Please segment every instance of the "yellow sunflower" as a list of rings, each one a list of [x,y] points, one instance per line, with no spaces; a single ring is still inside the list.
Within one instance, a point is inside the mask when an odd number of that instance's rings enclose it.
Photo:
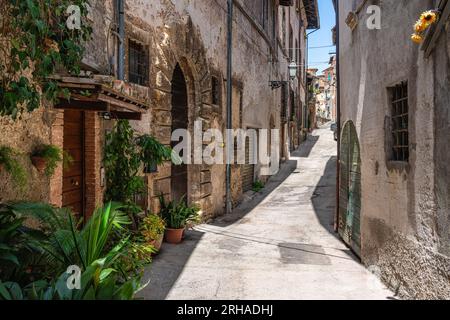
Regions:
[[[424,38],[420,35],[415,33],[411,36],[411,40],[414,42],[419,44],[422,43],[423,39]]]
[[[422,20],[419,20],[415,23],[414,28],[414,29],[416,33],[420,33],[424,32],[427,28],[428,27],[425,23],[424,24]]]
[[[427,27],[436,22],[437,20],[437,16],[436,12],[432,11],[427,11],[423,13],[422,14],[420,17],[420,21],[422,21]]]

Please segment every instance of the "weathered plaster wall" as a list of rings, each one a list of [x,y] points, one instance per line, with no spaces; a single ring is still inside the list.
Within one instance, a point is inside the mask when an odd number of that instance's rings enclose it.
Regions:
[[[23,113],[16,121],[7,116],[0,117],[0,146],[8,146],[20,153],[17,158],[22,166],[25,170],[27,177],[27,183],[23,189],[18,187],[11,178],[9,174],[4,170],[0,174],[0,202],[25,200],[34,201],[42,201],[49,202],[53,200],[53,204],[60,204],[60,200],[54,191],[52,195],[52,189],[59,188],[57,181],[52,184],[50,179],[36,169],[31,162],[30,156],[36,147],[42,144],[57,144],[57,135],[54,130],[58,120],[57,113],[41,108],[29,113]],[[61,174],[61,168],[58,169],[55,175]]]
[[[425,59],[419,47],[410,41],[411,25],[423,11],[434,6],[434,1],[387,0],[370,2],[382,6],[382,30],[369,30],[365,24],[367,17],[364,9],[360,14],[360,23],[353,33],[344,22],[349,12],[355,9],[351,1],[340,1],[341,38],[341,123],[351,119],[356,124],[362,152],[362,212],[361,223],[362,245],[362,259],[368,265],[377,265],[381,267],[384,280],[406,297],[423,298],[450,297],[449,258],[438,253],[438,245],[441,240],[438,228],[449,223],[438,219],[435,185],[435,140],[434,112],[437,105],[433,98],[435,62],[433,58]],[[385,142],[390,133],[388,128],[390,109],[387,88],[407,79],[409,88],[409,114],[410,160],[408,165],[396,164],[389,161],[390,148]],[[443,101],[448,101],[448,91],[440,91]]]
[[[161,0],[157,1],[127,1],[127,36],[148,46],[151,64],[149,85],[152,91],[151,109],[141,122],[132,122],[142,132],[151,132],[164,143],[169,143],[171,118],[171,79],[173,70],[177,62],[181,65],[187,79],[192,111],[190,113],[190,125],[200,117],[204,120],[204,129],[213,128],[225,130],[226,110],[225,106],[226,66],[226,4],[219,1],[202,0],[194,1],[178,1]],[[269,118],[273,117],[276,129],[280,127],[280,90],[270,90],[268,80],[287,80],[287,62],[277,44],[275,47],[281,62],[270,65],[270,45],[238,8],[235,8],[235,18],[233,45],[233,82],[241,83],[242,105],[242,127],[247,128],[269,128]],[[215,215],[223,213],[225,190],[225,165],[216,165],[211,167],[191,167],[190,180],[191,192],[195,201],[201,199],[210,212]],[[150,191],[153,196],[160,192],[166,194],[170,193],[170,166],[166,165],[157,175],[151,176]],[[223,79],[221,104],[217,106],[212,105],[210,100],[211,88],[210,75]],[[106,36],[109,26],[105,23],[96,27],[101,31],[94,46],[103,46],[114,41]],[[295,39],[301,36],[299,21],[295,20],[296,10],[290,10]],[[95,5],[98,11],[112,19],[111,2],[107,1],[104,10]],[[153,208],[157,209],[157,200],[152,198]],[[239,170],[235,170],[235,179],[239,180]],[[256,166],[256,174],[258,177],[260,168]],[[299,39],[300,46],[304,44],[304,39]],[[295,82],[294,89],[299,86]],[[302,92],[298,97],[305,96]],[[205,198],[205,194],[212,195]]]
[[[438,217],[437,215],[438,228],[437,232],[440,239],[439,246],[439,252],[450,257],[450,168],[449,164],[450,146],[450,96],[449,92],[450,88],[450,22],[447,22],[445,29],[445,34],[441,37],[435,52],[435,108],[434,112],[435,130],[436,137],[435,142],[434,154],[436,162],[435,168],[437,205]]]

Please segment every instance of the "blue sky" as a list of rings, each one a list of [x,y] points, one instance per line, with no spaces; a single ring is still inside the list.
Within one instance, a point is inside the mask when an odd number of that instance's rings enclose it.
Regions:
[[[327,68],[330,57],[330,52],[337,52],[335,47],[316,48],[319,47],[328,46],[332,45],[332,29],[335,25],[335,11],[331,0],[318,0],[321,29],[318,31],[310,35],[309,42],[309,68],[318,68],[320,72]]]

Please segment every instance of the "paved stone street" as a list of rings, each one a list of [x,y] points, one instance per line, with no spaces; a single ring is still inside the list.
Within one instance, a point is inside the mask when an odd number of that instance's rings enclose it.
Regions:
[[[147,299],[325,299],[383,299],[392,298],[393,294],[382,285],[376,277],[364,268],[333,231],[333,221],[335,197],[336,145],[331,130],[327,127],[315,131],[276,176],[272,178],[263,192],[243,203],[232,215],[220,218],[209,224],[202,225],[187,233],[184,243],[177,246],[164,244],[162,253],[156,258],[146,276],[152,282],[141,295]]]

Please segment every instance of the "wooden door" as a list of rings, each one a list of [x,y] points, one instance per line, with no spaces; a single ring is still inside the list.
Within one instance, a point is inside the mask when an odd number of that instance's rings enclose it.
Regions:
[[[339,234],[343,239],[354,251],[359,256],[361,252],[360,214],[361,208],[361,162],[359,141],[356,130],[352,122],[347,122],[343,129],[341,141],[340,160],[340,197],[339,220]]]
[[[73,161],[69,167],[64,169],[63,174],[63,207],[67,207],[72,209],[74,213],[82,217],[85,213],[84,188],[84,114],[82,111],[72,110],[65,110],[64,115],[64,151],[66,152],[72,157]]]
[[[172,132],[178,129],[188,129],[189,125],[188,114],[188,97],[186,80],[181,67],[177,64],[172,77]],[[172,164],[171,175],[171,199],[177,201],[184,197],[189,201],[188,188],[188,165],[184,163],[180,165],[176,165]],[[172,147],[174,147],[180,142],[176,141],[172,141]],[[185,157],[184,153],[179,156]]]
[[[245,165],[243,165],[242,172],[242,188],[244,193],[253,189],[253,185],[255,181],[254,172],[255,174],[255,166],[256,165],[252,164],[254,160],[253,148],[251,145],[251,141],[248,137],[246,140],[245,153]]]

